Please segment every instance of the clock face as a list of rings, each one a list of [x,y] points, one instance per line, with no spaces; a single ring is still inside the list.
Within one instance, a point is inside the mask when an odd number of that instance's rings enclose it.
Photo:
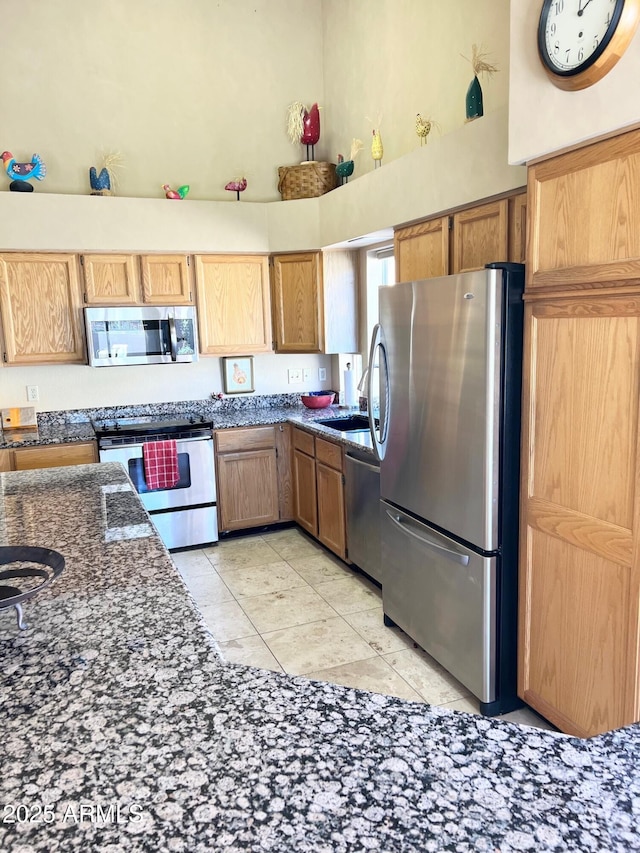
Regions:
[[[602,55],[614,34],[619,23],[625,0],[545,0],[541,13],[538,32],[538,44],[541,57],[544,63],[552,73],[563,76],[575,75],[589,67]]]

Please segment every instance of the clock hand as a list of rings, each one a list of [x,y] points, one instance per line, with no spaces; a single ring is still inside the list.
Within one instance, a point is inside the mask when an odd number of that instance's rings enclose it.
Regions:
[[[586,8],[592,0],[586,0],[585,6],[583,8],[582,5],[582,0],[579,0],[579,5],[578,16],[582,16],[583,15]]]

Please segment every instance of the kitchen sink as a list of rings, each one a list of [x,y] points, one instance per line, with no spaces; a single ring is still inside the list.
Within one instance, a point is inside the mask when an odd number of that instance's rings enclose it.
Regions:
[[[363,415],[354,415],[346,417],[339,417],[323,420],[314,421],[317,424],[331,428],[341,432],[352,432],[369,431],[369,425],[368,418]]]

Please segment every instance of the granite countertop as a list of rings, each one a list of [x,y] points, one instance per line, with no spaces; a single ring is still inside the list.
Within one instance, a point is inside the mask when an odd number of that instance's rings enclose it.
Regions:
[[[205,414],[212,419],[215,430],[246,426],[266,425],[289,422],[308,428],[312,432],[343,443],[346,447],[353,446],[373,454],[370,436],[366,433],[344,434],[314,422],[359,413],[357,409],[348,409],[335,406],[312,410],[301,405],[246,408],[222,408],[211,411],[185,403],[178,411],[167,412],[166,407],[156,406],[158,418],[166,415],[174,417],[178,414],[184,416]],[[0,449],[13,449],[22,447],[91,441],[96,438],[90,419],[78,422],[50,421],[45,414],[39,417],[38,430],[7,430],[0,437]],[[140,407],[146,413],[149,407]],[[128,410],[121,416],[130,416]]]
[[[138,851],[324,853],[355,851],[559,851],[620,851],[640,849],[639,725],[584,741],[562,735],[352,689],[223,662],[190,597],[120,464],[106,464],[0,474],[0,544],[50,546],[65,555],[66,569],[54,583],[24,606],[29,629],[20,633],[12,610],[0,611],[1,702],[3,725],[0,849],[12,853],[43,851]]]

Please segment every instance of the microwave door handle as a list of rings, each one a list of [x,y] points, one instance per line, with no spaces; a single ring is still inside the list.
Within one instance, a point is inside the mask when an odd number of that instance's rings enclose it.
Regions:
[[[465,554],[461,554],[435,542],[427,536],[422,536],[412,530],[402,521],[400,516],[386,509],[386,513],[395,525],[399,527],[402,531],[415,538],[428,548],[440,552],[444,556],[466,567],[469,563],[469,556]]]
[[[169,317],[168,319],[170,338],[170,346],[171,360],[175,362],[177,359],[177,335],[175,323],[175,319],[173,317]]]

